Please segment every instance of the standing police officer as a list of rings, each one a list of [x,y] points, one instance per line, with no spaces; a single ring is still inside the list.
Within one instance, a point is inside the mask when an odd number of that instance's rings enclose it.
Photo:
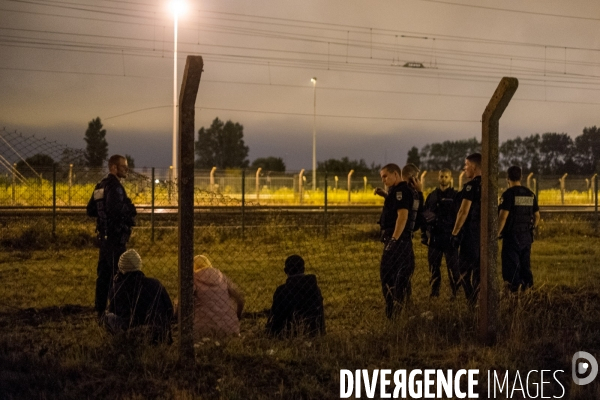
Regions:
[[[380,275],[383,295],[386,303],[386,317],[392,318],[395,302],[399,303],[400,311],[402,302],[410,296],[411,286],[410,281],[415,268],[414,255],[412,244],[412,233],[415,228],[418,214],[422,205],[422,196],[420,184],[416,178],[419,171],[417,167],[412,164],[407,164],[402,170],[395,164],[388,164],[381,169],[380,174],[383,183],[388,188],[380,220],[381,234],[381,240],[384,244],[384,249],[380,265]]]
[[[481,209],[481,166],[482,158],[480,153],[473,153],[466,158],[464,167],[465,177],[470,180],[464,185],[462,191],[458,194],[462,199],[452,234],[451,241],[456,249],[460,244],[459,257],[459,261],[460,281],[465,291],[466,298],[471,305],[475,305],[478,295],[480,280],[480,231]],[[461,233],[461,237],[457,236]]]
[[[524,290],[533,286],[533,276],[531,272],[530,261],[531,248],[533,241],[533,230],[539,222],[540,216],[537,198],[531,190],[521,185],[522,172],[519,166],[511,166],[507,172],[508,188],[502,195],[499,207],[499,218],[498,225],[499,238],[503,238],[502,254],[502,276],[511,292],[517,292],[520,287]]]
[[[127,178],[128,166],[126,158],[120,155],[112,155],[108,161],[109,174],[97,184],[87,206],[87,212],[88,216],[97,218],[96,230],[98,237],[100,249],[97,270],[97,276],[95,298],[95,310],[100,318],[105,311],[109,290],[114,276],[118,271],[118,262],[120,257],[126,250],[126,244],[130,237],[132,228],[135,224],[136,209],[127,195],[119,179]]]
[[[430,297],[438,297],[441,284],[441,266],[442,258],[445,257],[453,299],[456,295],[460,274],[458,267],[458,250],[452,246],[450,239],[456,218],[455,198],[458,191],[451,187],[452,172],[448,169],[441,169],[438,178],[439,187],[429,194],[425,202],[423,215],[427,223],[422,229],[422,243],[428,246],[428,260],[431,276],[430,280],[431,292]]]

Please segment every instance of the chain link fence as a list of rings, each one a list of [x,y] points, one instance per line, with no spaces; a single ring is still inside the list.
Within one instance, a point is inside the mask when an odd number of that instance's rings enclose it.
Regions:
[[[239,288],[246,301],[241,323],[241,332],[264,332],[276,288],[287,281],[283,263],[289,255],[297,254],[304,258],[306,275],[315,275],[323,301],[328,332],[354,330],[367,325],[375,318],[384,318],[385,304],[379,266],[383,250],[377,223],[383,199],[373,194],[373,188],[381,183],[377,176],[342,176],[318,174],[314,187],[310,176],[301,171],[289,173],[214,169],[195,173],[195,212],[194,253],[204,255]],[[3,284],[0,289],[0,310],[53,307],[73,304],[93,307],[98,250],[95,246],[95,220],[85,216],[84,209],[97,182],[108,172],[104,169],[91,169],[82,166],[82,153],[44,140],[19,137],[20,149],[13,146],[3,130],[1,143],[13,153],[19,155],[19,161],[2,156],[3,173],[0,177],[0,207],[4,208],[0,221],[0,274]],[[143,259],[143,273],[162,282],[173,300],[178,296],[178,273],[177,184],[172,169],[136,168],[123,183],[139,212],[128,248],[136,249]],[[539,194],[540,204],[592,204],[592,193],[597,193],[597,180],[588,178],[563,176],[545,179],[528,177],[527,184]],[[424,297],[430,292],[427,250],[415,237],[413,245],[415,268],[410,292]],[[581,231],[598,224],[597,213],[571,217],[543,215],[540,235],[559,226]],[[28,164],[24,162],[31,153],[46,154],[54,160],[50,166]],[[437,184],[437,173],[425,173],[422,177],[426,196]],[[450,287],[443,284],[441,296],[450,296]],[[454,188],[460,185],[460,174],[454,173]],[[335,207],[341,205],[371,205],[375,207]],[[504,187],[504,180],[499,177],[500,187]]]
[[[246,300],[241,331],[263,330],[276,288],[287,280],[283,264],[288,256],[296,253],[305,259],[305,273],[315,275],[324,300],[325,316],[328,321],[327,331],[352,329],[357,319],[368,319],[376,315],[383,315],[384,303],[380,284],[379,267],[383,246],[379,241],[377,213],[332,212],[326,215],[327,223],[323,224],[324,213],[299,213],[292,210],[267,209],[249,206],[245,211],[243,225],[241,209],[235,199],[211,195],[212,202],[226,207],[204,209],[195,213],[194,253],[205,255],[213,265],[238,286]],[[57,219],[34,212],[3,216],[0,220],[2,226],[0,262],[0,273],[3,283],[0,293],[0,307],[4,310],[47,307],[74,304],[93,307],[98,250],[94,245],[95,221],[81,214],[60,215]],[[138,251],[143,261],[143,271],[147,276],[159,279],[164,284],[172,299],[176,299],[178,286],[177,233],[177,216],[174,212],[155,215],[155,228],[151,228],[151,214],[139,214],[128,247]],[[428,291],[427,250],[415,240],[415,252],[418,268],[416,274],[423,275],[414,291]]]
[[[302,172],[272,173],[263,174],[259,171],[229,170],[221,172],[197,170],[195,174],[195,188],[203,192],[214,194],[233,201],[248,201],[262,205],[312,206],[337,205],[382,206],[382,198],[373,195],[374,188],[381,186],[379,177],[364,176],[361,181],[345,178],[342,186],[338,176],[330,174],[318,174],[315,189]],[[95,184],[106,175],[106,169],[57,165],[48,167],[37,167],[28,173],[18,167],[0,175],[0,207],[53,207],[81,207],[86,205]],[[595,205],[597,177],[567,176],[563,175],[524,179],[524,184],[537,193],[540,205]],[[133,202],[143,207],[160,206],[177,206],[177,185],[171,168],[142,168],[133,170],[123,183]],[[425,195],[437,187],[437,174],[425,173],[422,179]],[[207,197],[198,196],[196,205],[207,205]],[[506,186],[506,177],[499,179],[500,193]],[[460,189],[462,179],[454,179],[454,187]],[[327,178],[327,197],[325,197],[325,182]]]

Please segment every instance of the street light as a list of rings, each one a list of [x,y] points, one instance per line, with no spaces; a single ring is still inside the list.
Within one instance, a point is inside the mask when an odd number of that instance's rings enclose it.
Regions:
[[[314,90],[314,107],[313,130],[313,143],[312,166],[313,173],[312,180],[312,188],[314,192],[316,189],[316,84],[318,78],[314,77],[310,80],[313,84]]]
[[[177,166],[177,127],[178,123],[177,112],[177,50],[178,16],[184,12],[186,7],[182,0],[172,0],[170,4],[170,8],[174,16],[174,70],[173,93],[173,127],[172,150],[172,165],[176,176]]]

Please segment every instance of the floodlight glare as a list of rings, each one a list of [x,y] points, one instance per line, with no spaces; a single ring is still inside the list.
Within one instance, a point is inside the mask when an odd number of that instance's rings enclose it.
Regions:
[[[311,77],[311,82],[314,83],[316,83],[317,79],[318,78],[314,77],[312,79]]]
[[[173,0],[170,2],[170,6],[171,12],[172,12],[176,15],[181,15],[186,9],[186,5],[184,1],[180,0]]]

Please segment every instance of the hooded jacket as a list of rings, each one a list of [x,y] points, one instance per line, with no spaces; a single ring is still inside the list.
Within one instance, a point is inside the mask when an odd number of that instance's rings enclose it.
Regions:
[[[198,270],[194,274],[194,332],[195,340],[199,340],[207,336],[218,336],[239,335],[240,331],[240,323],[238,317],[237,309],[243,307],[243,302],[236,300],[242,297],[235,285],[219,270],[213,267],[209,267]]]
[[[303,333],[308,335],[325,334],[325,324],[323,306],[323,298],[315,275],[298,274],[289,276],[285,284],[278,287],[275,292],[273,298],[273,303],[268,320],[266,328],[268,333],[272,335],[277,335],[286,334],[295,335],[299,333]]]
[[[139,326],[148,325],[156,328],[157,340],[164,341],[170,339],[170,323],[174,312],[171,300],[164,286],[156,279],[146,277],[142,271],[135,271],[126,273],[119,272],[114,279],[114,284],[111,288],[109,294],[110,303],[108,309],[109,313],[115,314],[123,323],[120,328],[125,330]]]

